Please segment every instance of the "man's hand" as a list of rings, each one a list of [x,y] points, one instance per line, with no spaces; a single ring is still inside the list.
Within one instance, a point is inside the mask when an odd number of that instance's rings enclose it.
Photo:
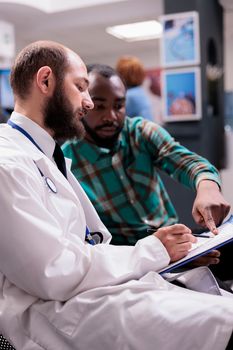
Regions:
[[[171,259],[171,262],[176,261],[186,256],[192,245],[192,243],[194,243],[198,240],[193,236],[191,231],[189,228],[182,224],[175,224],[175,225],[159,228],[154,234],[163,244],[167,250],[168,253]]]
[[[222,222],[229,212],[230,208],[229,204],[223,197],[218,186],[214,181],[206,180],[201,180],[198,186],[197,193],[193,206],[192,213],[194,219],[196,223],[204,227],[206,227],[213,233],[217,235],[218,231],[216,227],[217,226],[222,223]]]

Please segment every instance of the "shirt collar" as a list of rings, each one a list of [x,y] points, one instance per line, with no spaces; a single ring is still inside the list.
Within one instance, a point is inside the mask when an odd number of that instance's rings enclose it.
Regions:
[[[85,139],[77,141],[80,146],[80,148],[79,150],[80,154],[84,154],[86,159],[92,164],[94,164],[101,156],[106,155],[107,157],[107,155],[111,156],[117,152],[118,152],[121,147],[122,143],[123,145],[122,135],[120,134],[119,138],[116,144],[113,149],[102,148],[94,144],[89,142]]]
[[[47,156],[51,159],[53,159],[53,154],[55,147],[55,142],[53,138],[42,128],[36,123],[27,117],[14,111],[11,115],[10,120],[11,120],[16,124],[23,128],[34,140],[40,147],[46,155]]]

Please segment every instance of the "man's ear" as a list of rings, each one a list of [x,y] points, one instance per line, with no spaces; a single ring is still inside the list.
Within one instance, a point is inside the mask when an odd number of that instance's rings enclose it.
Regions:
[[[42,93],[47,95],[51,93],[53,91],[54,81],[54,76],[52,71],[50,67],[48,66],[42,66],[38,71],[36,75],[36,82],[38,87]]]

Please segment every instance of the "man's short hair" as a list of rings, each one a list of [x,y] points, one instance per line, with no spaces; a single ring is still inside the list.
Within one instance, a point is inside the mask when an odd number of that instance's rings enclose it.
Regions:
[[[118,74],[113,68],[109,66],[104,64],[99,64],[96,63],[92,64],[88,64],[87,67],[87,71],[88,73],[93,72],[95,72],[106,78],[110,78],[112,76],[118,75]]]
[[[16,58],[13,66],[11,72],[10,81],[14,94],[24,100],[28,95],[30,91],[31,84],[35,75],[40,68],[44,66],[49,66],[52,70],[55,76],[57,83],[63,81],[64,75],[68,65],[67,56],[67,52],[65,48],[61,45],[57,43],[48,41],[38,41],[31,44],[26,47],[20,52]]]
[[[88,74],[92,72],[94,72],[102,76],[103,77],[108,79],[112,77],[113,76],[118,76],[125,86],[125,82],[122,79],[122,78],[115,69],[108,65],[103,64],[99,64],[95,63],[93,64],[88,64],[87,67],[86,65]]]

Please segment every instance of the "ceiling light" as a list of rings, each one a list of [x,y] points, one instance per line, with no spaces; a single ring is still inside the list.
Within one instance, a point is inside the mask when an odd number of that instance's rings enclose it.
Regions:
[[[127,41],[135,41],[144,40],[155,39],[161,37],[162,31],[162,26],[158,21],[154,20],[150,20],[150,21],[139,22],[128,24],[120,25],[109,27],[106,28],[106,32],[120,39]]]

